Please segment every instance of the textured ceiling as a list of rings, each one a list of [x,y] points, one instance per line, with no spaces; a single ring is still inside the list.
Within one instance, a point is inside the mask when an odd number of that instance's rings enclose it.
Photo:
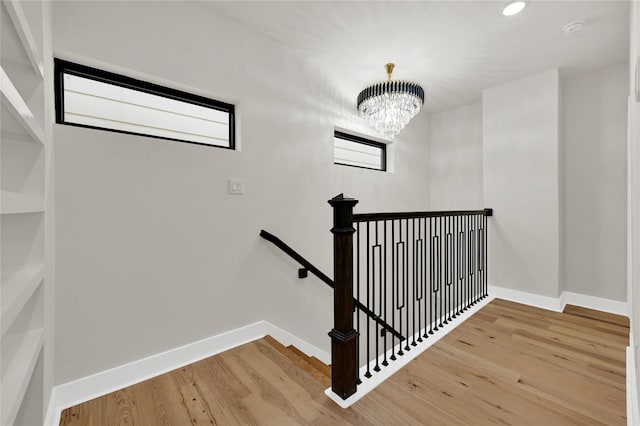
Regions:
[[[388,1],[365,2],[291,1],[260,1],[256,2],[204,2],[205,7],[273,40],[312,62],[341,93],[354,99],[362,88],[385,78],[384,63],[396,63],[394,78],[416,81],[424,87],[427,94],[426,109],[430,112],[445,110],[479,100],[483,89],[557,67],[564,74],[581,72],[623,62],[628,58],[629,32],[629,1],[530,1],[524,12],[513,17],[503,17],[500,12],[506,1],[424,1],[410,2]],[[574,20],[583,20],[586,24],[581,31],[568,35],[561,28]]]

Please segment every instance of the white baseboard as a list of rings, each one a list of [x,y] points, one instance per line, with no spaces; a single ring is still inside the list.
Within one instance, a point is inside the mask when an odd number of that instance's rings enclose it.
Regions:
[[[308,355],[314,356],[326,364],[330,363],[330,353],[319,348],[267,321],[259,321],[249,325],[135,361],[54,387],[52,391],[45,419],[45,426],[58,426],[62,410],[165,373],[260,338],[270,335],[284,345],[294,345]],[[489,297],[440,332],[424,342],[401,361],[405,364],[421,353],[495,297],[555,311],[561,312],[567,303],[622,315],[628,315],[626,303],[566,292],[558,298],[548,297],[489,285]],[[385,373],[381,372],[359,387],[359,392],[348,400],[344,401],[328,389],[326,394],[344,408],[351,405],[393,373]],[[633,378],[635,384],[635,364]],[[640,421],[640,415],[634,418]]]
[[[51,391],[49,400],[47,408],[43,425],[47,426],[59,426],[60,422],[61,409],[59,410],[56,404],[56,388],[54,387]]]
[[[628,306],[626,302],[617,301],[565,291],[557,298],[546,296],[505,288],[493,286],[490,285],[488,289],[491,296],[553,311],[558,312],[562,312],[567,304],[574,305],[619,315],[628,316]]]
[[[559,298],[555,298],[511,289],[493,286],[488,286],[488,294],[494,297],[532,306],[561,313],[564,307]]]
[[[271,323],[264,321],[266,329],[265,333],[271,336],[285,346],[293,345],[308,356],[314,356],[325,364],[331,364],[331,356],[330,352],[323,350],[296,336],[286,331]]]
[[[439,331],[423,341],[400,357],[395,360],[368,379],[364,375],[368,369],[364,365],[359,371],[362,382],[357,388],[357,392],[345,400],[332,391],[331,387],[325,390],[326,395],[342,408],[348,408],[370,392],[422,353],[460,325],[475,313],[494,299],[490,296],[460,315],[460,316],[448,324],[441,327]],[[399,348],[397,346],[387,352],[388,356],[397,352]]]
[[[286,346],[293,344],[307,354],[315,357],[328,364],[330,360],[329,353],[266,321],[260,321],[249,325],[135,361],[98,373],[56,386],[52,391],[44,426],[58,426],[62,410],[157,376],[244,344],[261,338],[268,334]]]
[[[637,386],[636,365],[634,353],[635,344],[633,336],[630,332],[629,339],[629,345],[626,350],[626,395],[627,417],[627,426],[636,426],[640,425],[640,408],[638,402]]]
[[[563,306],[567,304],[574,305],[596,310],[610,313],[624,316],[628,316],[628,304],[624,302],[607,299],[570,292],[566,291],[562,293],[561,298]]]

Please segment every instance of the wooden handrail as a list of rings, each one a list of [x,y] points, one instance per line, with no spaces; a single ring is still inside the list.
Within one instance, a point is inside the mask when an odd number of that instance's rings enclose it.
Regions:
[[[481,210],[470,210],[448,211],[435,211],[413,212],[397,212],[375,213],[367,213],[353,214],[353,222],[364,222],[382,220],[407,219],[433,217],[462,216],[493,216],[493,209],[488,208]]]
[[[276,236],[264,230],[260,230],[260,236],[268,241],[269,241],[295,260],[305,269],[310,272],[333,289],[334,287],[334,281],[307,260],[284,242]],[[354,298],[354,303],[357,309],[364,313],[377,323],[384,329],[402,341],[405,337],[383,320],[380,316],[376,315],[360,302]]]

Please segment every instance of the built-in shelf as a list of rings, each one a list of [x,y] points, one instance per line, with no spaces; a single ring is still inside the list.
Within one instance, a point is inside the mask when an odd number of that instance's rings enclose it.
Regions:
[[[35,73],[41,78],[44,76],[43,67],[40,54],[38,50],[31,30],[21,5],[19,1],[15,0],[2,0],[5,6],[9,16],[16,30],[24,50]]]
[[[43,144],[45,144],[45,138],[44,133],[41,127],[38,123],[30,109],[2,67],[0,65],[0,88],[2,103],[20,124],[29,134],[33,138]]]
[[[51,165],[51,123],[53,115],[53,102],[47,102],[47,95],[53,92],[51,45],[51,6],[47,1],[1,0],[2,36],[2,48],[0,52],[0,105],[2,146],[3,184],[0,190],[0,212],[2,257],[0,287],[0,426],[13,425],[16,420],[32,425],[44,423],[44,401],[49,399],[53,379],[52,372],[44,366],[51,364],[53,351],[49,348],[51,324],[51,318],[47,318],[47,305],[53,302],[46,287],[53,285],[53,277],[48,274],[48,264],[53,246],[51,228],[45,226],[48,209],[53,206],[48,170]]]
[[[7,361],[3,359],[3,364],[7,362],[7,367],[3,375],[1,384],[2,392],[1,396],[2,416],[0,424],[5,425],[12,425],[21,405],[26,391],[38,359],[43,347],[44,337],[44,330],[40,328],[25,333],[20,342],[11,360]]]
[[[9,214],[31,213],[44,212],[44,199],[40,197],[36,197],[3,190],[0,193],[0,212],[2,215]]]
[[[3,279],[2,285],[0,289],[1,312],[0,323],[2,336],[8,330],[34,293],[43,281],[44,273],[44,264],[30,264],[21,268],[17,268],[10,272],[8,278]]]

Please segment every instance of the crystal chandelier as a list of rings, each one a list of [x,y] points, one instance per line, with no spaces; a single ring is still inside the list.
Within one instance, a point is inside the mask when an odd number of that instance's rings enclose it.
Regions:
[[[359,93],[357,100],[357,108],[360,113],[367,121],[383,138],[393,139],[420,110],[424,102],[424,89],[416,83],[404,81],[392,81],[391,76],[395,65],[389,62],[385,66],[389,80],[369,86]]]

